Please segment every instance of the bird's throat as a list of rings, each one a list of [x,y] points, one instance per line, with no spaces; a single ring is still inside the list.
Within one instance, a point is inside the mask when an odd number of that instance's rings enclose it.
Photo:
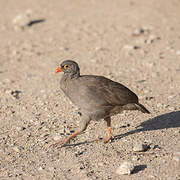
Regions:
[[[78,72],[74,73],[65,73],[64,76],[64,80],[68,80],[76,78],[79,78],[80,77],[80,73]]]

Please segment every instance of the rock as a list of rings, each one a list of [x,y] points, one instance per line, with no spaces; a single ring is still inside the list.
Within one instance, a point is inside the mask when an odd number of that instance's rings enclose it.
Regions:
[[[144,29],[142,28],[138,28],[136,29],[135,29],[132,35],[137,36],[142,35],[140,34],[144,34]]]
[[[147,100],[151,100],[155,98],[156,97],[150,96],[144,98]]]
[[[15,17],[12,22],[14,24],[14,28],[15,30],[19,30],[19,29],[23,30],[26,28],[24,27],[29,27],[37,23],[40,23],[45,21],[45,19],[35,19],[31,16],[33,16],[32,10],[28,9],[30,10],[25,11],[25,13],[20,14]]]
[[[172,96],[168,96],[168,99],[172,99],[176,96],[174,95],[170,95]]]
[[[136,39],[135,44],[138,46],[143,46],[145,43],[145,38],[143,37],[138,37],[140,38]],[[144,53],[145,55],[145,52]]]
[[[20,98],[19,95],[21,92],[22,91],[16,90],[15,91],[11,91],[11,94],[14,98],[19,99]]]
[[[31,10],[27,10],[25,13],[17,15],[13,20],[12,23],[13,23],[16,30],[19,29],[24,29],[24,27],[28,25],[31,20],[32,11]]]
[[[140,48],[140,47],[133,45],[126,45],[122,48],[129,51],[131,50],[135,50]]]
[[[130,175],[134,169],[134,167],[133,163],[129,161],[126,161],[122,163],[116,170],[116,174],[121,175]]]
[[[98,164],[96,164],[100,167],[103,167],[104,165],[104,163],[102,162],[98,162]]]
[[[158,145],[151,145],[151,148],[154,149],[160,149],[162,148]]]
[[[176,162],[180,162],[180,152],[175,152],[173,155],[173,160],[178,161]]]
[[[143,152],[147,150],[148,148],[148,146],[147,145],[140,142],[136,142],[133,148],[133,151],[136,152]]]
[[[150,44],[154,42],[156,40],[160,40],[161,38],[157,36],[153,35],[151,35],[148,37],[149,38],[145,40],[146,45],[147,44]]]
[[[15,82],[12,80],[8,79],[4,79],[4,81],[2,81],[6,84],[9,84]]]
[[[23,127],[19,126],[15,128],[19,131],[22,131],[26,129],[26,127],[21,126]]]
[[[44,169],[40,166],[38,169],[40,171]]]
[[[64,126],[63,125],[59,125],[58,134],[57,133],[58,137],[60,135],[65,135],[66,130]]]
[[[175,111],[177,109],[174,107],[169,107],[167,108],[171,111]]]
[[[81,156],[83,154],[84,154],[85,151],[77,151],[75,154],[76,157]]]
[[[134,161],[139,161],[140,159],[140,157],[134,155],[134,157],[133,155],[131,160]]]
[[[177,50],[176,53],[176,55],[180,55],[180,50]]]
[[[123,48],[123,49],[128,50],[133,50],[134,48],[133,47],[135,46],[129,45],[125,45]]]
[[[157,106],[157,108],[159,108],[163,107],[163,104],[159,103],[155,106]]]
[[[12,56],[15,56],[20,53],[18,50],[14,49],[13,51],[12,49]]]
[[[14,146],[13,149],[15,152],[19,153],[20,152],[20,148],[18,146]]]
[[[62,138],[60,137],[62,136],[56,135],[53,137],[54,141],[58,141]]]

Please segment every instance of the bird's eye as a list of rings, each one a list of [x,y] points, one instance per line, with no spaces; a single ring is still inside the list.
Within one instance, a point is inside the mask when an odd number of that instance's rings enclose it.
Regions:
[[[64,69],[68,68],[68,65],[64,65]]]

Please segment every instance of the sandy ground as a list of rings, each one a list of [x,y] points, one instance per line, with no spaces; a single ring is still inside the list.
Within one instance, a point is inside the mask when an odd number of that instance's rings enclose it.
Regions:
[[[174,0],[143,0],[95,0],[86,1],[80,0],[63,0],[59,1],[37,0],[0,0],[0,41],[0,168],[0,179],[42,179],[77,180],[109,179],[116,180],[180,180],[180,157],[175,156],[175,153],[180,152],[180,16],[180,0]],[[72,140],[69,146],[60,149],[48,146],[72,133],[78,126],[79,118],[77,108],[73,106],[61,91],[59,81],[62,74],[54,75],[55,68],[65,59],[74,59],[80,64],[82,74],[91,74],[102,75],[124,84],[138,94],[140,101],[151,111],[150,115],[134,111],[123,113],[113,117],[112,127],[115,138],[113,142],[107,144],[91,142],[95,139],[106,136],[106,123],[102,120],[98,122],[92,121],[85,133]],[[125,161],[131,161],[136,167],[131,175],[118,175],[115,170]],[[134,152],[133,148],[137,142],[148,144],[149,148],[145,153]]]

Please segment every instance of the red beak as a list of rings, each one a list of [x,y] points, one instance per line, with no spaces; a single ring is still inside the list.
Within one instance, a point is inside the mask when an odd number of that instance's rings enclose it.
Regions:
[[[55,74],[56,73],[63,71],[62,67],[60,65],[56,70]]]

